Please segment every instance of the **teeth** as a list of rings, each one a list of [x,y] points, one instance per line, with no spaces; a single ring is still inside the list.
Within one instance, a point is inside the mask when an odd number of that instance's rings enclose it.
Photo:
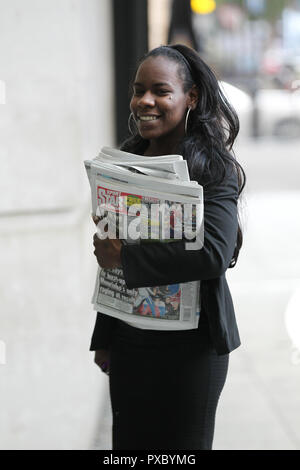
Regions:
[[[139,119],[143,121],[149,121],[158,119],[158,117],[156,116],[139,116]]]

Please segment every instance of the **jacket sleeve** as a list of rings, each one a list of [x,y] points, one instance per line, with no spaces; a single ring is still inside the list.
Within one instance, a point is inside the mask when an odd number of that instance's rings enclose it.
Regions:
[[[212,192],[204,192],[204,246],[198,250],[185,250],[185,241],[166,243],[155,242],[150,244],[132,245],[123,245],[121,249],[121,257],[125,281],[128,288],[147,287],[199,280],[206,280],[219,277],[227,270],[234,252],[237,235],[238,224],[237,213],[238,188],[236,171],[232,171],[218,187]]]

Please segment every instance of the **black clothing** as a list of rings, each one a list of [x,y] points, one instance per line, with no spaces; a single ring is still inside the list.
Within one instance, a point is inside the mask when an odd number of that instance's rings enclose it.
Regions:
[[[121,246],[121,258],[125,281],[128,288],[149,287],[201,280],[200,299],[201,303],[200,318],[198,329],[179,331],[159,331],[136,328],[110,316],[98,312],[90,350],[110,349],[110,392],[113,415],[113,449],[211,449],[213,437],[216,407],[227,375],[229,352],[241,345],[231,296],[225,276],[234,252],[238,229],[237,210],[238,188],[236,171],[232,170],[221,184],[213,191],[204,190],[204,246],[200,250],[186,251],[184,241]]]
[[[138,329],[118,320],[110,347],[110,392],[113,417],[113,450],[146,450],[193,450],[208,450],[212,448],[216,410],[219,397],[224,385],[227,373],[229,354],[218,356],[212,345],[206,318],[202,310],[198,330],[180,331],[154,331]]]

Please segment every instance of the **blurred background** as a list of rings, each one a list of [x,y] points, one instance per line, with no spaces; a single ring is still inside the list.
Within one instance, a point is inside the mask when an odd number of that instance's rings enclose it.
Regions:
[[[128,135],[129,98],[128,85],[138,59],[149,49],[162,44],[181,42],[195,48],[215,72],[225,93],[240,116],[241,128],[234,150],[247,175],[247,186],[240,203],[244,243],[237,266],[226,273],[233,297],[243,345],[231,354],[229,375],[218,407],[214,449],[300,449],[300,217],[300,0],[292,0],[0,0],[0,152],[1,162],[0,235],[1,277],[0,344],[0,449],[111,449],[111,417],[107,376],[99,372],[89,348],[95,317],[90,303],[96,270],[92,241],[94,230],[91,214],[89,187],[83,164],[84,159],[93,158],[103,145],[116,146]]]

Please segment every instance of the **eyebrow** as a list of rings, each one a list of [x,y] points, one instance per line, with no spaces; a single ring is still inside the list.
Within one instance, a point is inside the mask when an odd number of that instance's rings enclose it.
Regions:
[[[160,83],[156,83],[152,86],[158,87],[159,86],[167,86],[171,87],[171,84],[167,82],[158,82]],[[139,82],[135,82],[134,81],[133,86],[143,86],[143,84]]]

